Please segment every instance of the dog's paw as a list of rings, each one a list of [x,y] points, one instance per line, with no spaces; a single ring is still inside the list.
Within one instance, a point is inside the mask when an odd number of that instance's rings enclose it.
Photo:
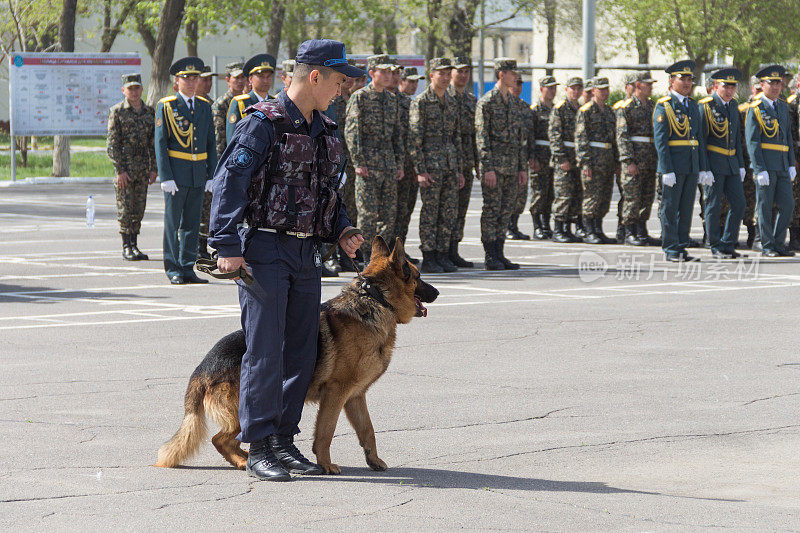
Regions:
[[[373,459],[367,458],[367,463],[369,467],[373,470],[378,471],[385,471],[388,467],[384,461],[377,457]]]
[[[333,475],[337,475],[341,473],[341,469],[338,465],[331,463],[327,464],[318,464],[323,470],[324,474]]]

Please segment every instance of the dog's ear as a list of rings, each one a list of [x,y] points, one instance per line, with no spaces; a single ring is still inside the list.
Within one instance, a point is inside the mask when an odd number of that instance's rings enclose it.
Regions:
[[[398,237],[396,237],[394,247],[391,253],[390,260],[398,267],[402,268],[402,265],[406,263],[406,256],[403,245],[402,240]]]
[[[390,255],[390,251],[384,239],[379,235],[374,238],[372,245],[371,258],[379,257],[385,257]]]

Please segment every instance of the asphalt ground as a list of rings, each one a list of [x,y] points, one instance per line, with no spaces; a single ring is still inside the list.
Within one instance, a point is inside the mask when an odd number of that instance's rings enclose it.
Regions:
[[[425,317],[400,328],[391,367],[367,394],[380,456],[391,468],[381,473],[368,470],[352,429],[341,416],[331,451],[343,474],[297,479],[291,483],[259,482],[228,466],[208,441],[185,468],[152,468],[159,445],[173,434],[183,417],[183,395],[189,374],[216,340],[239,327],[237,294],[232,282],[213,281],[203,286],[170,286],[161,264],[163,196],[153,187],[139,243],[152,260],[134,263],[122,261],[112,186],[69,184],[0,188],[0,486],[0,528],[7,530],[262,530],[267,529],[472,530],[800,530],[800,400],[798,341],[799,260],[746,258],[742,261],[713,262],[707,250],[694,250],[704,261],[689,266],[664,263],[659,249],[538,242],[507,242],[506,254],[524,265],[519,272],[486,272],[479,269],[425,277],[442,292]],[[482,262],[479,234],[480,192],[475,188],[462,254]],[[298,447],[309,455],[315,407],[306,406]],[[89,193],[98,201],[96,228],[85,227],[84,207]],[[323,298],[334,296],[346,278],[323,281]],[[419,256],[415,216],[408,245],[413,255]],[[612,215],[604,223],[608,234],[615,228]],[[523,229],[530,233],[530,218],[525,215]],[[698,217],[692,235],[701,237]]]

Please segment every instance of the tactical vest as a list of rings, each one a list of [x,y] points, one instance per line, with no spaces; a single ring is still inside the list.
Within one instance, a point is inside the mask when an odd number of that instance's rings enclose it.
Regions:
[[[326,131],[315,139],[301,132],[294,125],[277,99],[257,103],[246,110],[250,115],[259,110],[274,127],[274,141],[264,164],[252,176],[248,192],[248,204],[244,214],[245,221],[251,226],[286,231],[308,233],[324,239],[330,238],[334,231],[341,201],[338,192],[340,171],[344,159],[342,143],[335,134],[336,123],[321,114]]]

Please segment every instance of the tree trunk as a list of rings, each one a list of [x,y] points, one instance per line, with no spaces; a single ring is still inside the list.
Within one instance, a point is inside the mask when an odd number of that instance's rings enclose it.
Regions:
[[[395,9],[387,15],[384,22],[386,53],[391,54],[398,54],[397,41],[397,27],[395,18],[396,4],[395,5]]]
[[[74,52],[76,11],[77,5],[77,0],[63,0],[63,4],[59,29],[59,40],[62,52]],[[56,177],[60,177],[69,176],[70,170],[70,140],[68,136],[62,136],[58,135],[54,137],[54,145],[52,175]]]
[[[301,14],[296,10],[290,10],[288,15],[290,30],[287,36],[287,57],[295,57],[297,53],[297,50],[301,42],[301,32],[304,32],[305,24],[305,14]]]
[[[159,23],[158,33],[155,39],[154,49],[152,55],[152,66],[147,98],[148,105],[152,105],[171,91],[172,87],[169,74],[169,69],[173,61],[176,41],[184,14],[185,0],[165,0]]]
[[[185,21],[185,39],[187,47],[187,55],[197,57],[198,55],[198,21],[193,19]]]
[[[638,64],[649,64],[649,47],[646,36],[642,35],[642,32],[636,30],[635,37],[635,41],[638,57]]]
[[[480,2],[476,0],[467,0],[462,7],[457,4],[454,8],[448,24],[450,47],[453,55],[471,57],[472,53],[472,41],[476,32],[473,28],[472,23],[475,17],[475,13]]]
[[[545,0],[545,15],[547,31],[547,40],[546,63],[553,63],[555,59],[555,46],[556,24],[556,4],[557,0]],[[546,69],[546,75],[553,75],[553,69]]]
[[[110,51],[116,38],[119,34],[123,24],[134,8],[137,0],[126,0],[122,5],[121,11],[116,21],[112,25],[111,6],[111,0],[105,0],[105,6],[103,32],[101,38],[101,47],[100,52],[106,53]]]
[[[277,59],[281,40],[282,28],[284,23],[286,6],[284,0],[273,0],[270,11],[268,32],[266,40],[266,52]],[[265,0],[265,5],[269,0]]]
[[[372,28],[372,48],[373,54],[378,54],[383,53],[382,38],[382,34],[380,25],[375,24]]]
[[[441,54],[441,45],[438,33],[438,19],[441,9],[441,0],[428,0],[427,5],[428,24],[426,28],[426,56],[428,60]]]

